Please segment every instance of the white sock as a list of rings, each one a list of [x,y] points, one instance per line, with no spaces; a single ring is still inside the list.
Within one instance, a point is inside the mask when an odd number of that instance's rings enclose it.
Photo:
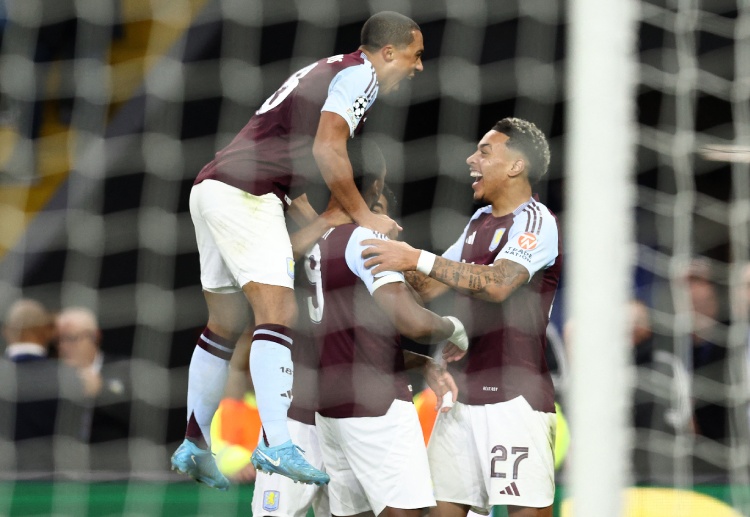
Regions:
[[[220,337],[206,328],[201,335],[192,356],[189,368],[187,407],[188,426],[186,436],[190,438],[199,438],[198,433],[210,447],[210,427],[213,416],[221,400],[228,375],[229,360],[231,356],[234,344],[229,345],[229,341]],[[199,428],[199,432],[191,423],[191,415]]]
[[[293,365],[291,357],[291,347],[293,343],[290,328],[280,325],[258,325],[254,332],[250,355],[250,368],[256,397],[256,401],[265,436],[270,447],[279,445],[291,439],[287,424],[287,413],[291,403],[293,378]]]

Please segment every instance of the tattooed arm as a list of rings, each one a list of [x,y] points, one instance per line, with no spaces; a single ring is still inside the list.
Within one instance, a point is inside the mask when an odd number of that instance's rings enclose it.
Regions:
[[[508,298],[513,291],[529,280],[529,272],[524,266],[508,260],[500,259],[491,266],[458,262],[437,256],[428,277],[418,272],[408,274],[407,278],[414,289],[426,299],[434,298],[436,293],[441,293],[451,287],[465,294],[492,302],[501,302]],[[364,240],[361,244],[369,246],[363,253],[364,257],[369,259],[364,263],[366,267],[373,268],[373,275],[383,270],[402,271],[415,271],[422,250],[415,249],[402,241]]]
[[[517,263],[503,259],[498,260],[492,265],[471,264],[453,261],[441,257],[437,257],[430,273],[430,277],[465,294],[491,302],[502,302],[510,296],[514,290],[529,281],[529,272],[525,267]]]

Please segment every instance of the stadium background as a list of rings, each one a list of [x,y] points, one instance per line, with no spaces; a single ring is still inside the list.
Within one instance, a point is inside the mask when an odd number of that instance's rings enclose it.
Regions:
[[[400,199],[404,239],[416,246],[442,251],[457,237],[473,207],[465,159],[479,138],[499,117],[517,116],[534,121],[550,138],[552,161],[548,177],[539,187],[540,198],[565,221],[564,191],[566,2],[559,0],[498,1],[494,0],[346,2],[342,1],[140,0],[59,2],[57,16],[45,1],[5,2],[8,17],[3,40],[0,91],[7,115],[0,130],[0,313],[20,296],[38,298],[54,310],[69,305],[87,305],[99,313],[105,351],[143,361],[133,408],[131,451],[140,448],[128,477],[133,480],[155,479],[164,498],[178,492],[166,471],[169,456],[184,432],[187,363],[206,316],[198,281],[198,262],[187,205],[191,183],[199,170],[291,72],[321,57],[355,50],[362,22],[373,12],[389,8],[409,15],[422,25],[425,42],[424,71],[392,97],[379,98],[367,121],[366,133],[378,139],[388,160],[389,183]],[[739,99],[731,93],[735,73],[735,30],[748,8],[740,1],[686,2],[642,1],[637,54],[640,64],[637,97],[639,135],[636,177],[639,197],[636,209],[639,266],[634,278],[640,294],[651,301],[656,286],[671,281],[665,259],[674,253],[676,219],[688,217],[692,222],[691,252],[715,260],[724,291],[728,289],[728,266],[732,257],[728,207],[734,198],[730,164],[702,159],[696,150],[704,144],[733,142]],[[23,105],[37,100],[42,116],[32,161],[22,155],[26,136],[18,130]],[[56,53],[35,62],[31,49],[39,27],[64,23]],[[690,169],[688,188],[695,197],[684,214],[675,208],[683,191],[679,168],[686,159]],[[692,134],[687,155],[672,145],[671,135],[686,126]],[[218,499],[201,488],[198,513],[211,514],[209,502]],[[678,81],[685,65],[696,74],[683,92]],[[607,189],[607,163],[591,163],[601,174],[601,189]],[[76,490],[51,485],[52,501]],[[552,320],[560,327],[565,317],[560,301]],[[76,34],[69,32],[71,15],[76,19]],[[72,37],[72,54],[61,53]],[[159,501],[143,514],[158,513]],[[12,482],[0,489],[12,496]]]

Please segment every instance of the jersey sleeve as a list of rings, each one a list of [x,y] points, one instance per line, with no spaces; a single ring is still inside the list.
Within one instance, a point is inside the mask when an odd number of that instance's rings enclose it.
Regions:
[[[529,272],[529,280],[537,272],[553,265],[558,254],[558,227],[552,215],[545,217],[543,225],[535,232],[526,231],[527,222],[525,217],[517,217],[509,231],[508,240],[506,244],[497,255],[495,260],[506,259],[524,266]]]
[[[371,269],[367,269],[364,265],[365,259],[362,258],[362,253],[365,248],[360,242],[366,239],[377,239],[386,240],[383,236],[367,228],[359,227],[352,232],[346,248],[345,253],[346,262],[351,271],[363,281],[371,294],[379,287],[385,284],[395,282],[404,282],[404,276],[402,272],[386,271],[381,272],[376,275],[372,274]]]
[[[320,111],[327,111],[339,114],[349,125],[350,136],[353,136],[355,131],[366,111],[372,106],[377,96],[372,93],[377,89],[373,86],[376,80],[373,68],[366,64],[343,68],[333,79],[330,84],[327,98]]]

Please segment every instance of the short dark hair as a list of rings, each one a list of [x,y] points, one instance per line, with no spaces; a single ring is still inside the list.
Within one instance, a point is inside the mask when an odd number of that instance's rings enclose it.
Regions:
[[[347,151],[353,171],[354,182],[360,192],[365,192],[377,179],[381,178],[386,167],[384,157],[380,148],[374,140],[360,137],[349,140],[347,144]]]
[[[550,161],[550,153],[547,140],[543,132],[534,123],[518,118],[507,117],[498,121],[492,129],[509,136],[505,146],[520,151],[527,159],[528,175],[529,181],[533,186],[547,172]]]
[[[361,30],[361,46],[370,51],[375,51],[380,49],[389,44],[399,47],[404,47],[409,45],[414,41],[413,31],[421,31],[419,25],[411,19],[401,14],[391,11],[383,11],[372,16],[366,21]]]
[[[388,208],[386,214],[393,219],[395,219],[398,212],[398,201],[396,196],[394,192],[387,183],[384,183],[381,195],[385,198]]]

